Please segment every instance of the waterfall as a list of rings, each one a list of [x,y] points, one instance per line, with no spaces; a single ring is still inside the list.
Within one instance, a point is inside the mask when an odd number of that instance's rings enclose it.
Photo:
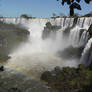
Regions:
[[[15,68],[22,71],[27,71],[25,72],[33,74],[36,76],[40,74],[41,73],[46,70],[50,70],[54,68],[56,66],[64,67],[65,66],[76,66],[80,63],[77,61],[81,59],[79,58],[71,58],[70,60],[66,58],[65,60],[62,56],[61,56],[56,53],[60,52],[63,54],[62,52],[68,48],[72,47],[74,49],[83,47],[82,48],[86,47],[85,48],[82,54],[83,57],[82,62],[84,59],[84,53],[85,55],[87,51],[88,53],[88,49],[90,49],[89,44],[92,40],[90,42],[90,40],[88,41],[89,36],[89,34],[87,31],[89,27],[92,23],[92,17],[87,18],[81,17],[83,18],[78,18],[76,22],[76,25],[74,25],[74,18],[54,18],[56,19],[50,18],[42,18],[44,19],[38,18],[33,19],[15,18],[8,18],[0,19],[2,21],[9,24],[13,24],[19,26],[20,26],[27,29],[30,33],[30,34],[29,38],[27,42],[23,43],[17,48],[9,54],[11,57],[12,58],[8,60],[7,66]],[[54,25],[58,27],[58,26],[62,27],[56,31],[55,39],[52,39],[51,36],[53,35],[50,35],[50,37],[44,40],[42,39],[43,31],[46,26],[45,23],[50,22],[54,27]],[[66,33],[64,34],[65,31],[69,31],[69,34],[66,35]],[[88,59],[85,59],[85,61],[81,63],[86,63]],[[69,53],[72,54],[73,53],[72,49]],[[88,63],[89,62],[90,62],[91,53],[89,59]],[[71,52],[72,50],[72,53],[70,53]],[[88,44],[86,43],[88,42]]]
[[[86,45],[84,44],[86,44],[88,40],[89,34],[87,31],[87,30],[79,28],[77,25],[76,27],[71,30],[70,33],[70,37],[69,35],[70,42],[73,47],[82,47]]]
[[[92,38],[90,39],[89,40],[83,51],[82,56],[80,62],[81,60],[81,63],[85,64],[87,66],[91,64],[92,62]]]

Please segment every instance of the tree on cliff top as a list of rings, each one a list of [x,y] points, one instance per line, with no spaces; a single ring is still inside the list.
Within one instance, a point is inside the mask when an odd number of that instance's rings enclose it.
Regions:
[[[23,14],[19,16],[22,18],[28,19],[33,17],[26,14]]]
[[[73,16],[74,14],[74,9],[81,10],[81,7],[79,3],[81,3],[79,2],[83,0],[58,0],[56,1],[61,1],[62,6],[63,5],[66,3],[68,6],[69,4],[70,12],[70,16]],[[92,0],[84,0],[85,2],[85,3],[89,4]]]

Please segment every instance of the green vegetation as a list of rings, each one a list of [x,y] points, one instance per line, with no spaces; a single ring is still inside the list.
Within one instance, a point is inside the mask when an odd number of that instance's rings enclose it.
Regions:
[[[0,22],[0,61],[5,61],[9,58],[10,58],[8,55],[11,51],[17,47],[20,43],[27,40],[29,33],[27,30],[13,25],[14,24],[6,24],[2,22]]]
[[[50,88],[54,91],[52,92],[92,92],[92,70],[89,70],[89,69],[85,67],[86,66],[81,64],[77,67],[79,68],[75,68],[65,67],[61,69],[58,67],[57,67],[52,71],[48,71],[44,72],[41,76],[41,80],[45,81],[49,87],[52,87]]]
[[[29,19],[33,17],[26,14],[23,14],[19,17],[22,18]]]

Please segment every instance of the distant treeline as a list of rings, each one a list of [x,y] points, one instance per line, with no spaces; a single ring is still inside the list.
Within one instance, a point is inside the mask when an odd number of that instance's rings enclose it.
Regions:
[[[92,12],[89,13],[84,15],[80,15],[77,13],[76,13],[72,16],[67,16],[69,15],[66,16],[65,14],[61,13],[58,15],[54,13],[53,13],[51,18],[59,18],[72,17],[92,17]],[[20,18],[30,19],[34,19],[37,18],[30,15],[26,14],[22,14],[21,13]],[[14,18],[12,17],[5,17],[0,15],[0,18]],[[17,16],[16,18],[18,18]]]

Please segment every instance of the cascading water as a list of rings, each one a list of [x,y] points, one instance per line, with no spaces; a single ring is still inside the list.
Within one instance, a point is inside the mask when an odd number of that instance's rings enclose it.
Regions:
[[[5,18],[7,19],[3,19],[0,21],[4,21],[4,22],[9,24],[12,23],[16,25],[20,25],[20,26],[24,27],[30,31],[30,35],[28,40],[27,42],[20,45],[17,49],[10,53],[11,59],[8,60],[8,62],[7,66],[15,68],[19,70],[24,71],[28,73],[33,74],[36,76],[39,76],[39,74],[46,70],[50,70],[54,68],[56,66],[61,66],[59,67],[68,66],[77,66],[80,62],[77,61],[81,58],[72,58],[71,56],[71,60],[65,59],[57,55],[57,54],[60,50],[61,52],[67,48],[69,48],[71,45],[74,48],[78,48],[82,47],[84,48],[88,40],[88,36],[89,36],[88,32],[86,31],[92,23],[92,18],[78,18],[76,25],[73,28],[74,18],[65,18],[47,19],[28,19],[30,20],[22,19],[9,19]],[[49,22],[53,25],[60,26],[62,27],[56,31],[55,39],[51,39],[51,36],[48,38],[44,40],[42,38],[44,27],[47,25],[44,25],[48,22]],[[64,39],[64,34],[63,34],[66,29],[67,28],[71,28],[69,34]],[[85,53],[85,52],[86,51],[82,52]],[[81,30],[83,31],[80,31]]]
[[[86,45],[84,44],[86,44],[88,40],[89,34],[87,31],[87,30],[80,28],[78,27],[80,26],[77,26],[71,30],[70,33],[70,37],[69,35],[70,39],[69,37],[70,41],[70,43],[71,43],[73,47],[82,47]]]
[[[87,67],[90,63],[91,65],[92,59],[92,37],[88,42],[86,46],[85,47],[84,52],[83,50],[82,56],[80,62],[81,60],[81,63],[85,64]]]

